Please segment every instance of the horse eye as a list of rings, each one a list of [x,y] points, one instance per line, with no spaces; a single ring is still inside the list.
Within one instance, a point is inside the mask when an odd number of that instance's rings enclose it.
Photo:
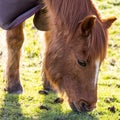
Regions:
[[[82,67],[86,67],[87,64],[86,61],[82,61],[78,60],[78,64],[82,66]]]

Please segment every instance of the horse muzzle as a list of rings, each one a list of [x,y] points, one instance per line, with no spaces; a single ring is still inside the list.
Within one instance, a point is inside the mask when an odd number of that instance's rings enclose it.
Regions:
[[[96,108],[96,105],[95,104],[93,105],[88,104],[86,101],[80,101],[78,106],[75,102],[70,102],[69,100],[69,104],[73,111],[78,112],[89,112]]]

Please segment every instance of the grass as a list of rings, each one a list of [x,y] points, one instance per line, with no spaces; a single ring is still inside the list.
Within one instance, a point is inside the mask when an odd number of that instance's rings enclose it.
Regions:
[[[108,51],[107,56],[101,67],[101,70],[99,75],[98,90],[98,98],[97,107],[94,111],[87,113],[74,113],[70,108],[67,102],[65,100],[63,104],[53,104],[53,101],[57,98],[57,94],[51,93],[48,95],[41,95],[37,92],[42,89],[41,72],[41,66],[42,57],[43,45],[41,41],[43,41],[42,33],[39,34],[36,29],[35,30],[32,26],[32,18],[31,18],[27,20],[25,30],[26,28],[26,40],[24,44],[24,49],[21,61],[21,79],[24,89],[24,93],[20,95],[10,95],[3,91],[5,83],[3,79],[3,63],[2,56],[0,56],[0,120],[76,120],[120,120],[120,9],[119,11],[120,5],[120,1],[118,0],[111,0],[113,1],[108,0],[102,1],[104,0],[95,0],[96,4],[100,10],[100,13],[101,11],[103,17],[109,17],[112,15],[117,16],[117,20],[112,26],[109,30],[109,40]],[[49,110],[43,110],[39,109],[40,105],[43,105],[49,107]],[[114,106],[115,108],[115,113],[111,112],[108,108]],[[2,47],[0,47],[1,51]]]

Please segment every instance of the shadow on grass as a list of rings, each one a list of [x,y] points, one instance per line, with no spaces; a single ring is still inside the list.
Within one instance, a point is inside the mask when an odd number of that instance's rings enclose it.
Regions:
[[[26,117],[22,114],[21,105],[19,103],[19,95],[15,94],[16,95],[10,94],[5,94],[4,102],[1,109],[0,116],[0,120],[29,120],[31,119]]]
[[[30,117],[25,117],[27,116],[23,115],[20,103],[19,102],[19,95],[7,94],[5,94],[4,103],[1,109],[0,119],[3,120],[98,120],[98,118],[93,115],[92,115],[89,113],[77,113],[73,112],[70,110],[66,111],[68,112],[64,111],[63,110],[64,105],[63,107],[63,105],[59,103],[60,104],[54,104],[54,102],[53,102],[57,97],[56,93],[49,93],[49,95],[44,96],[44,100],[42,101],[40,105],[42,105],[48,107],[48,110],[44,109],[39,109],[38,107],[38,110],[37,110],[35,115]]]
[[[53,101],[57,98],[57,94],[55,93],[50,93],[50,95],[45,96],[43,101],[42,104],[43,105],[47,106],[48,108],[48,110],[40,110],[37,114],[37,115],[39,119],[40,120],[98,120],[98,118],[94,115],[93,115],[90,113],[79,113],[73,112],[73,111],[69,109],[68,111],[64,111],[63,108],[64,108],[64,104],[62,105],[61,103],[57,104],[53,104],[55,103]]]

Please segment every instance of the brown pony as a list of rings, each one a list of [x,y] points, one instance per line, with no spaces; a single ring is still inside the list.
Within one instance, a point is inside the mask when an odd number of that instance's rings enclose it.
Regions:
[[[44,62],[44,71],[46,75],[49,82],[62,93],[66,93],[70,105],[73,110],[78,111],[90,111],[94,109],[96,105],[97,97],[97,81],[99,68],[106,54],[107,44],[107,30],[116,19],[117,18],[101,19],[99,14],[91,0],[44,0],[46,5],[48,9],[49,22],[50,34],[49,38],[47,42],[46,52]],[[21,93],[23,90],[20,80],[19,73],[20,51],[24,40],[23,28],[23,24],[21,24],[12,30],[8,30],[6,35],[7,39],[7,44],[8,54],[6,72],[7,85],[6,90],[10,93]],[[45,80],[46,82],[46,77]]]
[[[93,110],[96,106],[97,96],[97,83],[99,68],[101,64],[105,57],[106,53],[108,39],[107,34],[107,30],[116,19],[117,18],[101,19],[101,18],[95,6],[91,0],[45,0],[45,4],[47,5],[48,9],[48,15],[50,19],[50,21],[51,37],[46,50],[44,65],[45,72],[50,83],[61,92],[66,94],[68,98],[69,103],[72,109],[76,111],[89,111]]]

